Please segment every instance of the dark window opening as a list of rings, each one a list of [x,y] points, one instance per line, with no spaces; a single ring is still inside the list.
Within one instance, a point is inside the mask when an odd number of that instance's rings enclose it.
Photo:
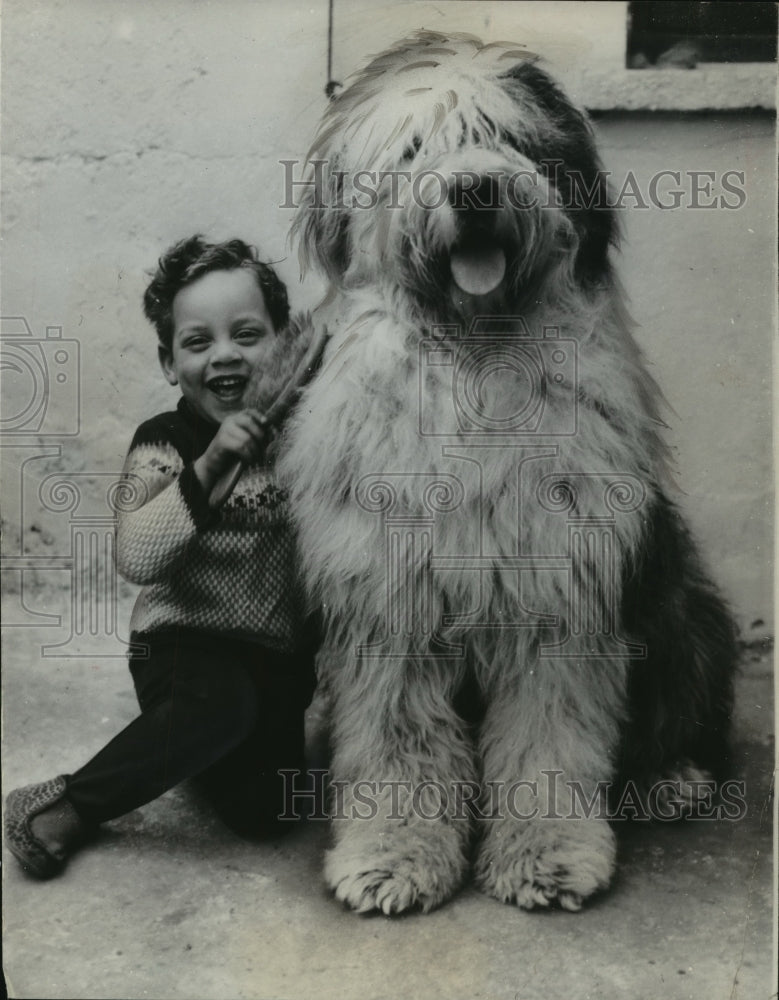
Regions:
[[[777,4],[772,2],[734,2],[730,0],[709,0],[701,2],[639,0],[628,4],[627,67],[636,69],[648,67],[694,68],[699,62],[771,62],[777,59]]]

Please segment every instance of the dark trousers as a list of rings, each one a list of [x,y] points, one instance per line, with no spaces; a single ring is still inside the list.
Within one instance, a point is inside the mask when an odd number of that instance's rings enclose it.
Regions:
[[[185,779],[195,776],[227,824],[242,833],[264,833],[284,807],[281,768],[304,769],[304,712],[311,699],[314,685],[313,656],[308,653],[297,658],[270,651],[256,644],[181,629],[159,635],[134,636],[134,641],[148,644],[149,658],[130,657],[130,668],[142,713],[116,736],[83,767],[68,778],[68,797],[83,820],[96,825],[124,814],[152,800]]]

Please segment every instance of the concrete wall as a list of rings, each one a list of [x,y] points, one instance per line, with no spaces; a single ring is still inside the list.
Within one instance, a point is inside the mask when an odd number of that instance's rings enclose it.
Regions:
[[[5,0],[3,12],[3,299],[4,335],[39,339],[53,326],[80,347],[80,369],[62,384],[51,382],[44,422],[35,427],[19,419],[31,375],[21,370],[4,369],[4,436],[5,493],[6,555],[43,557],[67,552],[69,517],[39,497],[39,485],[52,471],[105,474],[119,470],[133,427],[175,400],[156,367],[154,337],[139,309],[146,271],[169,242],[197,230],[216,238],[239,234],[256,242],[288,282],[296,307],[314,302],[322,289],[315,279],[298,288],[297,261],[285,244],[291,211],[277,207],[283,202],[281,159],[303,157],[325,102],[327,2],[84,0]],[[658,169],[744,170],[747,199],[739,211],[625,208],[625,278],[648,355],[677,415],[669,418],[684,501],[710,561],[745,623],[770,617],[770,340],[773,327],[774,219],[773,129],[771,120],[743,114],[677,121],[661,117],[609,118],[600,124],[605,162],[622,178],[630,169],[645,182]],[[512,37],[547,55],[578,101],[591,107],[700,106],[702,101],[725,106],[769,104],[773,67],[717,68],[717,89],[711,90],[711,67],[689,72],[624,71],[625,4],[399,3],[368,5],[336,0],[333,75],[341,80],[369,54],[413,27],[466,30],[490,39]],[[72,390],[80,389],[80,423],[74,425]],[[8,574],[11,588],[20,586],[20,570]],[[54,366],[52,342],[43,351]]]

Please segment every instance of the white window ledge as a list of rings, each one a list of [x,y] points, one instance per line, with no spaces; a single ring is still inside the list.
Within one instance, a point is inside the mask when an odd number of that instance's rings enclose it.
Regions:
[[[592,110],[676,110],[680,111],[731,110],[752,108],[773,109],[776,105],[776,66],[772,63],[704,63],[693,69],[652,68],[638,69],[593,67],[580,67],[568,76],[567,83],[579,102]]]

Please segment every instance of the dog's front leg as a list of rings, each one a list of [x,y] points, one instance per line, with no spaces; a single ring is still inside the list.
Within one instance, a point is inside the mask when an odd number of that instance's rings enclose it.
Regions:
[[[481,841],[476,867],[477,880],[485,891],[501,900],[527,909],[556,903],[569,911],[579,909],[583,900],[609,884],[615,864],[615,838],[607,819],[607,797],[623,712],[625,665],[617,661],[537,659],[527,666],[514,663],[496,682],[482,730],[481,749],[484,768]]]
[[[428,911],[449,898],[460,885],[467,869],[471,822],[463,803],[475,787],[472,751],[462,723],[451,706],[452,672],[445,662],[406,662],[396,659],[344,663],[331,681],[334,749],[332,765],[333,791],[331,809],[334,846],[326,853],[325,878],[338,899],[360,913],[377,910],[392,914],[416,908]]]

